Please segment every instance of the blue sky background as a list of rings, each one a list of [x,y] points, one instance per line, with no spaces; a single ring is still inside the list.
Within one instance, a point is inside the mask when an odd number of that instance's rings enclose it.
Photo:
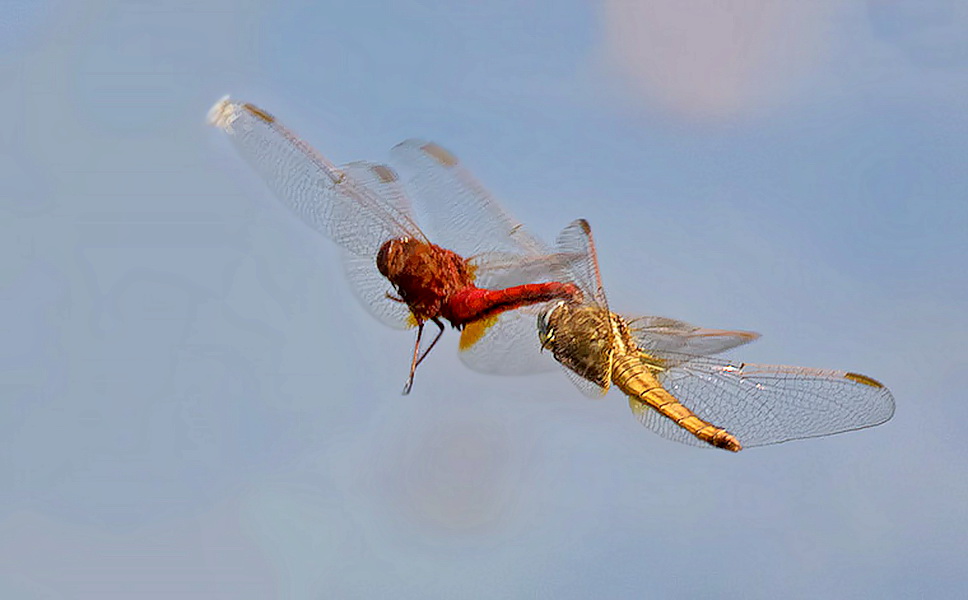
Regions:
[[[555,2],[434,3],[430,2],[8,2],[0,22],[0,269],[0,597],[13,598],[639,597],[946,597],[963,590],[968,539],[966,440],[968,189],[968,8],[956,0],[815,2],[797,9],[770,2]],[[547,240],[577,216],[592,222],[613,308],[761,332],[764,338],[734,354],[739,360],[850,369],[884,380],[899,403],[894,420],[873,430],[728,454],[669,443],[639,426],[619,394],[590,403],[559,373],[523,378],[485,377],[462,368],[451,332],[420,371],[413,395],[400,397],[412,335],[383,328],[358,306],[342,280],[337,249],[290,217],[203,116],[224,93],[265,106],[333,160],[385,159],[392,144],[413,135],[437,141],[457,153],[514,215]]]

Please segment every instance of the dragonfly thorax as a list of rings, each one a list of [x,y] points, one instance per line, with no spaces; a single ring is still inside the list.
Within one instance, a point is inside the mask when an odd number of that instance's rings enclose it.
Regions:
[[[449,304],[456,294],[473,289],[474,278],[472,269],[460,255],[431,243],[409,237],[399,237],[384,242],[377,254],[376,265],[379,271],[391,284],[399,296],[408,306],[418,322],[440,317],[447,319],[456,326],[462,323],[453,320],[457,317],[467,317],[459,309],[467,307],[456,307]]]
[[[610,368],[615,351],[615,335],[612,329],[608,311],[596,305],[565,301],[557,303],[539,317],[538,326],[539,337],[544,347],[551,350],[556,360],[567,368],[604,389],[609,387],[611,375]]]
[[[613,341],[616,351],[622,354],[637,354],[639,350],[633,339],[629,330],[628,322],[621,316],[615,313],[610,313],[609,323],[612,331]]]

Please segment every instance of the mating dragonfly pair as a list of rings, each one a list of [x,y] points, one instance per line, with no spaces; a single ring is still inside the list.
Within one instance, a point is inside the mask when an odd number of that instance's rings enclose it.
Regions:
[[[410,139],[392,148],[393,159],[411,176],[404,183],[388,165],[359,161],[337,167],[259,107],[223,98],[209,111],[209,122],[226,132],[245,159],[260,173],[272,190],[299,218],[343,247],[348,280],[365,307],[382,322],[398,328],[418,328],[404,393],[410,393],[416,369],[441,337],[445,320],[461,331],[459,347],[462,360],[474,370],[500,374],[521,374],[540,371],[557,361],[585,395],[602,396],[613,384],[627,395],[632,411],[645,426],[672,440],[732,450],[836,433],[879,425],[892,417],[895,403],[889,390],[873,378],[853,372],[731,362],[715,355],[758,338],[756,333],[700,328],[678,320],[651,316],[631,318],[610,311],[602,285],[593,238],[588,222],[579,219],[564,229],[551,251],[511,219],[450,152],[433,143]],[[415,223],[409,197],[425,202],[435,236],[432,242]],[[423,332],[428,321],[438,328],[433,340],[421,351]]]

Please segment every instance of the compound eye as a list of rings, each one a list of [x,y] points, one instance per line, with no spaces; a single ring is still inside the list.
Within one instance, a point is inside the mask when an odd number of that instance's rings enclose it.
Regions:
[[[551,322],[552,314],[564,304],[564,301],[559,301],[540,314],[537,320],[537,325],[539,340],[543,348],[548,346],[554,339],[554,331]]]

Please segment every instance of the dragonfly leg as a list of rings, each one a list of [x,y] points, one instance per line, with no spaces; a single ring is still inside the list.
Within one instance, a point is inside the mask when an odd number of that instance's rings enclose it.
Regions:
[[[386,298],[392,301],[400,303],[405,303],[405,300],[403,298],[395,296],[388,292],[385,292],[385,294]]]
[[[414,377],[414,375],[418,360],[418,353],[424,325],[423,320],[418,323],[418,330],[413,352],[409,375],[404,387],[402,394],[405,395],[409,394],[412,388]]]
[[[429,353],[441,337],[443,333],[445,328],[443,324],[438,318],[433,318],[432,321],[437,325],[439,329],[437,335],[428,347],[422,354],[416,362],[415,367],[419,365]]]
[[[441,337],[444,330],[444,326],[438,318],[431,319],[439,329],[437,334],[426,350],[418,356],[423,327],[423,321],[418,326],[418,331],[413,354],[409,376],[403,391],[404,395],[408,395],[412,387],[416,368],[426,357]]]

